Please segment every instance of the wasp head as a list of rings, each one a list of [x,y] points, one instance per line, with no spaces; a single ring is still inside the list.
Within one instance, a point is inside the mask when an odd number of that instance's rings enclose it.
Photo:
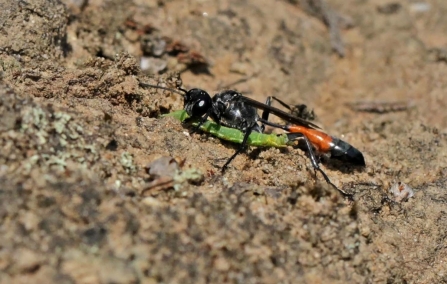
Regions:
[[[184,108],[190,117],[201,117],[207,113],[213,104],[212,100],[209,94],[205,91],[200,89],[195,88],[186,92],[184,98]]]

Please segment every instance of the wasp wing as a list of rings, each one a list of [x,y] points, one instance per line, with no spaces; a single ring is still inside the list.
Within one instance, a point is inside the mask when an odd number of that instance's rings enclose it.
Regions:
[[[238,99],[254,107],[259,109],[268,111],[273,114],[286,121],[292,124],[294,124],[314,129],[321,129],[320,127],[313,123],[298,117],[292,115],[282,110],[265,104],[244,96],[240,95]]]

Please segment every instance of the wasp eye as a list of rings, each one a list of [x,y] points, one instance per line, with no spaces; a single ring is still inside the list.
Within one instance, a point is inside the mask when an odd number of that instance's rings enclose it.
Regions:
[[[196,101],[193,107],[192,111],[195,116],[201,116],[205,114],[211,106],[211,102],[209,99],[208,101],[206,97],[202,99],[197,101]]]

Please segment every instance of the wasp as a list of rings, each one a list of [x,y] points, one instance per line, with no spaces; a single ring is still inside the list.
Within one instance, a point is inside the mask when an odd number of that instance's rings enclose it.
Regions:
[[[277,145],[286,146],[291,142],[300,139],[304,140],[312,165],[316,171],[320,172],[327,183],[346,195],[348,194],[337,188],[330,180],[326,174],[320,167],[315,153],[313,149],[324,152],[328,146],[334,154],[334,157],[341,156],[349,156],[353,148],[362,155],[360,152],[353,147],[345,147],[349,144],[339,139],[330,136],[319,130],[320,128],[315,124],[307,120],[271,106],[271,101],[276,98],[270,96],[265,104],[244,96],[236,91],[230,90],[226,90],[218,93],[211,97],[206,91],[196,88],[190,90],[186,90],[181,88],[177,90],[159,86],[142,83],[139,84],[143,87],[149,87],[167,90],[182,95],[184,99],[184,111],[188,117],[183,119],[184,122],[194,122],[195,127],[192,133],[199,129],[206,130],[206,124],[210,125],[208,121],[208,117],[212,119],[218,127],[222,125],[226,127],[221,130],[233,129],[242,132],[242,141],[238,140],[235,143],[240,143],[240,147],[236,151],[227,161],[222,168],[222,173],[235,157],[246,149],[248,145],[253,145],[249,139],[252,133],[256,133],[263,134],[266,125],[286,130],[289,134],[285,134],[286,139]],[[220,129],[212,131],[214,132],[207,131],[220,138],[231,141],[232,136],[236,136],[236,132],[229,134],[223,134]],[[283,125],[272,122],[268,120],[270,113],[284,120],[287,124]],[[255,146],[270,146],[266,141],[272,137],[269,136],[261,136],[260,142]],[[258,109],[263,111],[262,116],[259,116]],[[323,142],[317,140],[323,137]],[[328,137],[332,138],[330,141]],[[325,145],[326,142],[330,144]]]

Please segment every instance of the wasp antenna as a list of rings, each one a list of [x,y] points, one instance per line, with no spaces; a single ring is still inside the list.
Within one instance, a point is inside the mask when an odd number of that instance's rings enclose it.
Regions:
[[[179,87],[178,89],[184,92],[185,94],[189,92],[185,89]]]
[[[139,84],[140,86],[145,88],[150,87],[154,88],[161,89],[173,92],[182,95],[180,96],[184,96],[187,92],[187,91],[181,88],[178,89],[184,92],[184,93],[181,92],[175,89],[159,86],[140,82]]]

